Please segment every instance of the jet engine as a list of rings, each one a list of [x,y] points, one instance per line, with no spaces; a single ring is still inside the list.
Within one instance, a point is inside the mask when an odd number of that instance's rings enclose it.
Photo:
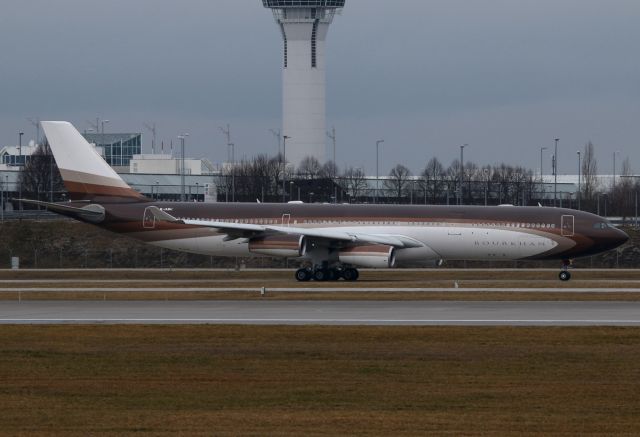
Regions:
[[[362,267],[377,268],[394,268],[396,259],[395,248],[387,245],[364,245],[344,248],[339,251],[339,262]]]
[[[261,255],[283,257],[297,257],[304,256],[306,252],[306,241],[304,236],[286,235],[273,235],[251,239],[248,244],[248,248],[250,252]]]

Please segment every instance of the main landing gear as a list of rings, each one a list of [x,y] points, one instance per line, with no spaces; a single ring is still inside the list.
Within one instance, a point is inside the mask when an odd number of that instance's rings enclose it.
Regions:
[[[359,280],[359,272],[357,269],[349,267],[343,268],[333,268],[321,267],[313,269],[309,268],[301,268],[296,271],[295,276],[296,280],[300,282],[307,282],[313,279],[315,281],[321,282],[330,281],[336,281],[342,279],[350,282]]]
[[[568,270],[571,265],[571,261],[569,260],[563,260],[563,264],[561,272],[559,274],[559,279],[564,282],[568,282],[571,278],[571,274]]]

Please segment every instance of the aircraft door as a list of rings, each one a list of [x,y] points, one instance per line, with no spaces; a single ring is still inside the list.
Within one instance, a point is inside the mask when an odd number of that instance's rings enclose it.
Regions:
[[[561,235],[566,237],[570,237],[574,236],[575,217],[572,215],[563,215],[561,219]]]
[[[144,212],[143,219],[143,228],[148,229],[154,229],[155,227],[155,216],[154,216],[149,208],[146,208]]]
[[[290,226],[291,218],[291,214],[283,214],[282,217],[282,225],[285,226]]]

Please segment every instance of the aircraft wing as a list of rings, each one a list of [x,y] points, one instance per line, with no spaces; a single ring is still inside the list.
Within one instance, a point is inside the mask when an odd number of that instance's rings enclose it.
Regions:
[[[399,249],[403,248],[422,247],[422,243],[414,239],[402,235],[372,234],[326,228],[308,228],[284,226],[262,225],[221,222],[202,220],[180,220],[153,206],[147,208],[158,220],[197,226],[214,228],[228,235],[228,239],[243,238],[251,238],[263,235],[283,234],[304,236],[317,241],[326,242],[327,244],[336,243],[367,244],[381,244],[395,247]]]

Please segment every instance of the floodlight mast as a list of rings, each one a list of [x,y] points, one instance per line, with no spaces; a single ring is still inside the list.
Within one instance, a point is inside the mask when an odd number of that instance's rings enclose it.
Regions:
[[[283,122],[282,131],[290,135],[288,161],[296,167],[306,157],[313,157],[321,161],[325,161],[326,133],[326,98],[325,94],[326,82],[325,42],[329,27],[337,10],[344,8],[345,0],[262,0],[265,8],[272,9],[275,20],[280,29],[284,44],[283,57]]]

